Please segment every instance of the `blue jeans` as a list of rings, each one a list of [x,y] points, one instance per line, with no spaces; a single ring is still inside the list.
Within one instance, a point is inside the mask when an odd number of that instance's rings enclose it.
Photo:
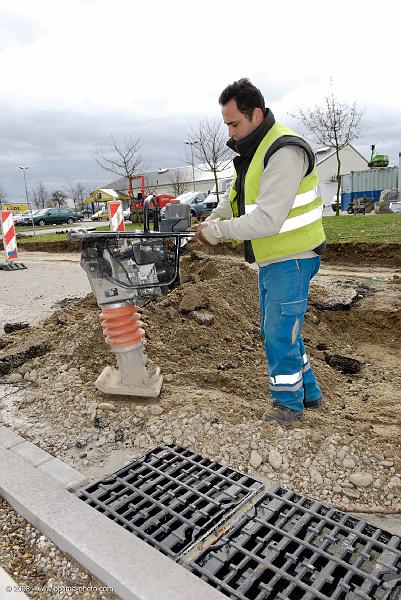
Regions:
[[[310,281],[319,270],[320,257],[289,260],[268,265],[259,269],[259,297],[262,316],[261,325],[261,332],[264,339],[265,352],[267,357],[270,386],[274,404],[303,412],[305,398],[311,401],[321,398],[321,392],[311,368],[304,347],[301,331],[307,306]]]

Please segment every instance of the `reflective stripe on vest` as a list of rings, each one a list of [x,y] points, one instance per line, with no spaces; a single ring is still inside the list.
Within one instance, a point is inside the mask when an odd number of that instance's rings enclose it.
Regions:
[[[322,218],[323,209],[323,205],[322,205],[302,215],[286,219],[279,232],[280,233],[295,230],[310,224]],[[246,208],[246,215],[252,212],[258,207],[255,205],[247,205]]]
[[[278,258],[312,250],[321,244],[325,238],[322,222],[323,203],[319,189],[316,165],[311,172],[301,180],[298,191],[291,208],[279,232],[273,236],[251,240],[256,262],[264,262]],[[260,182],[264,168],[264,157],[272,144],[281,137],[288,135],[300,137],[295,133],[279,123],[275,123],[260,143],[252,159],[245,176],[245,214],[248,214],[257,208],[256,202],[260,189]],[[234,187],[236,176],[234,172],[233,185],[230,192],[230,200],[234,218],[238,215],[238,204]]]
[[[296,195],[295,199],[291,208],[291,210],[298,207],[307,205],[312,202],[320,196],[318,186],[312,190]],[[251,205],[247,204],[245,207],[245,214],[248,214],[257,208],[256,204]]]

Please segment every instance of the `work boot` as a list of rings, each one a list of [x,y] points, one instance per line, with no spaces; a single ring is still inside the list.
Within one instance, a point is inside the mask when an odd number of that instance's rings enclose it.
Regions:
[[[317,398],[312,400],[307,400],[309,399],[304,398],[303,403],[305,408],[317,408],[323,404],[323,397],[321,396]]]
[[[323,404],[323,398],[320,389],[317,385],[310,386],[310,385],[304,383],[303,387],[304,391],[304,398],[303,403],[305,408],[317,408]]]
[[[281,406],[277,405],[265,412],[262,416],[262,420],[269,421],[276,421],[283,425],[289,425],[297,421],[303,421],[303,411],[298,411],[294,410]]]

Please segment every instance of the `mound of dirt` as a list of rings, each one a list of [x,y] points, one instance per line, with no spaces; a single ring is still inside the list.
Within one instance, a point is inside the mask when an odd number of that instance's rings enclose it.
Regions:
[[[388,267],[401,268],[401,244],[357,243],[329,243],[322,257],[323,263],[359,266],[378,266],[378,262],[383,267]],[[35,243],[27,241],[20,244],[22,249],[29,251],[62,253],[65,252],[80,252],[80,242],[76,240],[71,241],[67,240],[56,240],[51,242]],[[229,242],[213,247],[205,247],[204,245],[191,242],[191,247],[194,251],[198,250],[210,256],[237,256],[242,259],[244,255],[243,244],[235,245]]]
[[[52,252],[56,253],[73,252],[80,252],[81,242],[77,240],[59,240],[43,242],[35,242],[23,241],[19,240],[19,244],[20,248],[27,251],[36,252]]]
[[[103,395],[95,389],[93,382],[105,366],[115,362],[104,341],[99,322],[99,310],[92,295],[69,304],[35,327],[8,335],[9,342],[0,357],[18,355],[38,339],[46,339],[46,353],[17,366],[8,377],[25,392],[22,399],[14,405],[8,403],[2,417],[4,423],[14,425],[21,434],[85,472],[99,476],[118,468],[112,459],[120,451],[130,460],[159,444],[174,442],[248,472],[268,481],[276,481],[301,493],[325,500],[337,505],[350,504],[401,509],[401,423],[399,414],[401,382],[399,359],[401,343],[401,312],[395,301],[399,296],[399,286],[389,282],[384,295],[381,288],[352,280],[342,282],[340,298],[354,298],[352,289],[366,290],[344,310],[323,310],[328,294],[327,276],[313,285],[304,328],[305,345],[312,365],[323,389],[326,405],[317,411],[306,410],[304,423],[297,429],[287,431],[259,419],[270,403],[265,359],[259,329],[257,273],[235,257],[212,256],[196,251],[182,258],[182,285],[157,301],[149,302],[142,310],[146,333],[149,367],[159,364],[165,377],[161,395],[157,402]],[[327,363],[327,356],[340,356],[359,361],[361,368],[359,374],[344,373]],[[333,278],[330,289],[335,293],[336,282]],[[352,480],[364,482],[364,486],[353,485]]]
[[[401,244],[360,243],[329,243],[322,258],[323,263],[337,264],[357,266],[375,266],[401,268]]]
[[[401,268],[401,244],[360,243],[328,243],[322,257],[323,264],[337,264],[354,266],[355,267],[377,266],[386,267]],[[206,247],[201,244],[191,242],[191,248],[198,250],[212,256],[236,256],[243,258],[244,254],[243,243],[237,246],[229,242],[212,247]]]

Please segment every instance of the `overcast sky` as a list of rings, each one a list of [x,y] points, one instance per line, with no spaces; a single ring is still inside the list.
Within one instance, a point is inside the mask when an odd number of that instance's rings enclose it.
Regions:
[[[118,140],[125,135],[143,138],[148,169],[182,166],[185,160],[185,140],[189,126],[202,117],[221,117],[217,97],[227,84],[242,77],[249,77],[262,91],[277,120],[296,128],[289,114],[321,103],[330,88],[331,77],[337,98],[350,103],[355,101],[364,112],[365,135],[354,144],[368,159],[370,143],[376,143],[377,151],[390,154],[390,164],[398,164],[398,154],[401,149],[401,107],[399,33],[401,18],[399,1],[343,0],[327,3],[315,0],[270,2],[263,0],[220,2],[216,0],[185,1],[81,0],[0,0],[0,184],[5,190],[9,201],[24,200],[23,174],[17,165],[30,166],[27,176],[29,190],[41,180],[50,191],[64,188],[69,181],[80,181],[93,190],[114,179],[98,167],[91,154],[97,149],[108,149],[111,134]]]

